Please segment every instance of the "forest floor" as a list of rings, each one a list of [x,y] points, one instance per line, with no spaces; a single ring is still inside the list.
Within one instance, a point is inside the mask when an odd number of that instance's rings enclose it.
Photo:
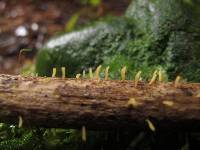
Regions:
[[[81,11],[78,21],[77,25],[83,25],[90,21],[97,20],[97,19],[108,15],[112,15],[117,16],[122,15],[129,4],[130,0],[120,0],[117,2],[114,0],[105,0],[99,5],[94,7],[94,6],[83,4],[80,3],[80,0],[58,0],[60,1],[46,0],[41,1],[39,0],[2,0],[0,3],[0,73],[19,74],[21,68],[25,63],[29,63],[33,61],[38,49],[41,48],[45,41],[46,41],[55,34],[64,32],[69,19],[74,14]],[[18,61],[19,54],[21,49],[29,49],[32,51],[25,53]]]

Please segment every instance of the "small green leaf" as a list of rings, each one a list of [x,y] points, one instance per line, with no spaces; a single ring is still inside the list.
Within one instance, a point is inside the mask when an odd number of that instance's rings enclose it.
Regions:
[[[98,6],[101,2],[101,0],[90,0],[90,4],[94,6]]]
[[[80,16],[79,13],[74,13],[76,14],[72,15],[68,22],[66,23],[65,27],[65,31],[68,32],[72,31],[75,27]]]

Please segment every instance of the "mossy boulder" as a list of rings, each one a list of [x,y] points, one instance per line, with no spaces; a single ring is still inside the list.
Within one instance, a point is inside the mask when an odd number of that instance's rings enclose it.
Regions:
[[[128,61],[130,65],[129,69],[131,69],[132,73],[139,69],[145,72],[144,77],[154,68],[161,67],[165,69],[170,78],[173,78],[179,74],[191,81],[200,81],[200,2],[197,0],[169,0],[165,1],[161,0],[133,0],[123,17],[104,22],[101,22],[94,26],[88,27],[79,31],[68,33],[52,39],[42,48],[38,54],[36,66],[36,70],[40,76],[50,76],[53,67],[57,67],[66,66],[68,69],[68,74],[71,76],[82,71],[84,68],[95,67],[100,64],[109,65],[116,61],[116,59],[122,58],[122,61],[115,65],[114,72]]]
[[[71,33],[65,34],[56,38],[54,38],[48,42],[46,44],[40,51],[38,55],[37,60],[36,69],[39,75],[44,76],[51,76],[52,68],[57,66],[58,70],[62,66],[67,66],[67,75],[70,76],[74,75],[78,73],[84,69],[88,69],[90,67],[94,67],[102,63],[105,56],[109,56],[115,53],[116,50],[121,51],[125,49],[127,42],[133,38],[133,25],[132,20],[126,18],[122,18],[118,19],[114,18],[106,22],[101,22],[94,26],[91,26],[79,31],[76,31]]]
[[[161,0],[135,0],[129,7],[126,13],[126,16],[134,19],[136,29],[134,29],[142,35],[133,42],[130,42],[131,46],[129,51],[132,58],[136,58],[141,57],[136,62],[137,64],[142,62],[141,61],[149,66],[160,65],[166,70],[170,78],[174,78],[178,74],[180,74],[186,78],[191,81],[200,81],[200,40],[200,2],[195,0],[169,0],[165,1]]]

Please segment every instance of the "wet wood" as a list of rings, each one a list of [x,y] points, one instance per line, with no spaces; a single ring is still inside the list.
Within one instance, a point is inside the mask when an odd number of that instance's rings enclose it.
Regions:
[[[31,77],[27,77],[4,75],[0,75],[0,118],[1,122],[12,123],[18,124],[19,120],[19,115],[23,120],[23,126],[53,127],[66,128],[80,128],[85,125],[87,129],[109,130],[112,129],[148,129],[148,122],[150,121],[155,128],[155,130],[200,130],[200,83],[182,83],[175,87],[173,83],[155,83],[151,85],[140,81],[135,89],[134,81],[103,81],[83,79],[69,79],[53,78]]]

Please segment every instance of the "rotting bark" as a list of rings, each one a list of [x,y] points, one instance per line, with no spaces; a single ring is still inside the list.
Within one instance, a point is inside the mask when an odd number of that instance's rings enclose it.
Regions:
[[[69,79],[53,78],[31,77],[27,77],[4,75],[0,75],[0,115],[1,121],[8,123],[17,123],[20,115],[23,119],[23,126],[53,127],[68,128],[79,128],[83,125],[90,129],[143,129],[147,127],[146,119],[149,119],[154,125],[157,130],[200,130],[200,83],[182,83],[176,89],[173,83],[156,83],[150,86],[145,82],[139,82],[136,88],[134,86],[134,81],[101,81],[85,79]],[[128,106],[132,98],[132,107]]]

